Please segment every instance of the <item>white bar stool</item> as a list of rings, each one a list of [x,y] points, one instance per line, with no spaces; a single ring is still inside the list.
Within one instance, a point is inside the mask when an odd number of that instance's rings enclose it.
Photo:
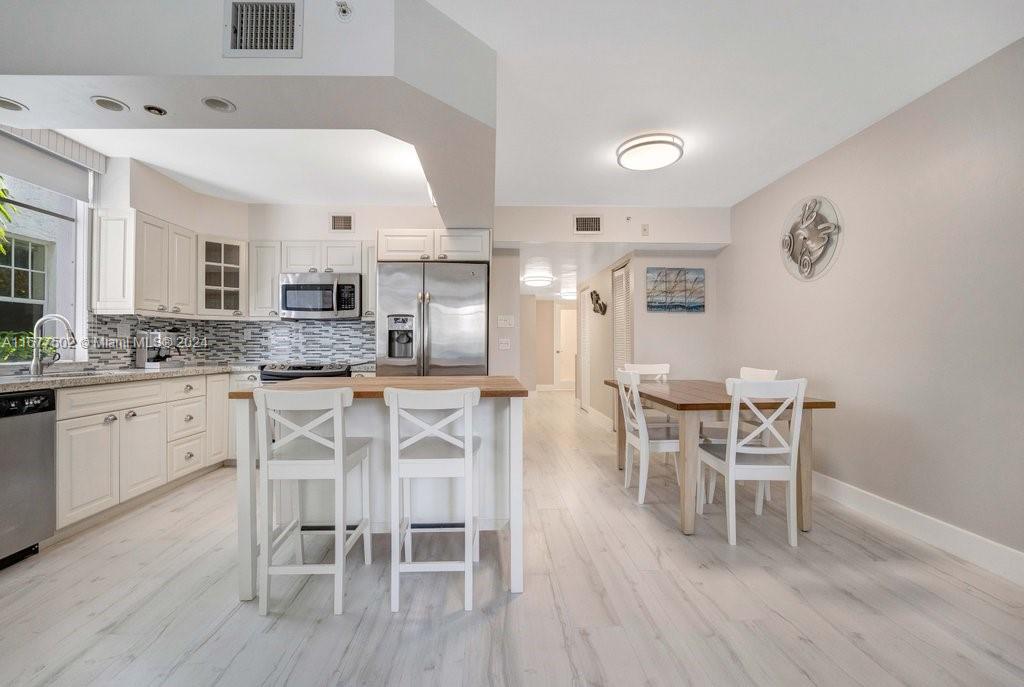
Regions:
[[[344,432],[344,408],[351,406],[353,398],[352,389],[305,391],[278,391],[258,387],[253,393],[257,409],[256,425],[260,463],[259,476],[259,497],[262,519],[259,529],[259,613],[267,615],[272,575],[334,575],[334,613],[342,613],[345,556],[362,536],[365,564],[371,564],[370,502],[368,461],[371,438],[346,438]],[[273,483],[286,480],[333,480],[335,487],[335,562],[330,564],[305,564],[303,558],[302,535],[307,534],[330,534],[330,532],[301,532],[301,501],[293,498],[294,517],[275,532]],[[345,512],[345,483],[347,474],[358,468],[361,474],[361,518],[353,531],[348,534]],[[295,564],[274,565],[273,555],[290,537],[296,537]],[[273,440],[273,426],[277,427],[280,436]],[[312,413],[321,413],[310,421],[304,422]],[[320,426],[330,423],[330,432]],[[296,498],[300,491],[296,487],[292,493]]]
[[[473,605],[473,564],[479,557],[478,523],[474,484],[476,480],[475,460],[481,441],[473,432],[473,408],[479,404],[480,388],[431,391],[386,388],[384,392],[385,403],[390,408],[391,580],[391,611],[399,611],[399,578],[401,572],[464,572],[464,609],[470,611]],[[412,542],[410,480],[423,478],[464,478],[464,527],[445,528],[441,531],[463,531],[465,544],[464,560],[420,562],[412,562]],[[461,418],[464,430],[460,436],[447,428]],[[437,413],[431,411],[453,411],[436,421],[424,419],[424,415],[436,417]],[[410,435],[403,431],[403,424],[412,425],[415,433]],[[406,556],[405,562],[399,561],[403,542]]]

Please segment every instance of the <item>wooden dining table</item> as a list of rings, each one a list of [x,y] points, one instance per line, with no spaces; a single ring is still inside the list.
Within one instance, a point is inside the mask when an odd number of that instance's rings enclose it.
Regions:
[[[684,534],[694,534],[696,515],[696,490],[699,477],[698,449],[701,419],[717,419],[718,414],[730,411],[732,398],[726,391],[724,382],[704,380],[669,380],[662,382],[641,382],[638,389],[640,397],[675,417],[678,423],[681,450],[676,456],[678,473],[681,477],[680,498],[680,528]],[[807,533],[812,528],[813,418],[814,411],[836,409],[836,401],[805,397],[803,406],[798,457],[797,502],[799,529]],[[617,389],[614,401],[618,439],[617,454],[617,468],[624,469],[626,438],[621,404],[618,396],[616,379],[606,379],[605,385]],[[755,403],[761,411],[778,409],[779,401]],[[788,410],[779,420],[786,420],[791,414]]]

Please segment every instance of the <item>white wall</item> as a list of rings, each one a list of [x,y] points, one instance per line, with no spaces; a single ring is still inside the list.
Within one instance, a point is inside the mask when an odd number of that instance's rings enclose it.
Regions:
[[[404,207],[370,206],[351,207],[290,205],[248,205],[248,225],[251,240],[346,240],[375,241],[377,230],[384,228],[414,228],[443,229],[444,225],[437,209],[431,206],[408,206]],[[348,233],[330,231],[331,216],[336,214],[353,215],[353,231]]]
[[[1019,238],[1024,202],[1024,41],[1019,41],[733,207],[733,241],[717,260],[722,377],[743,364],[780,368],[784,377],[808,376],[811,393],[837,399],[838,409],[815,414],[816,467],[827,475],[1014,548],[1024,550],[1024,421],[1024,243]],[[843,249],[834,268],[818,281],[803,284],[790,277],[780,261],[779,240],[786,214],[803,197],[819,194],[831,198],[842,214]]]
[[[602,301],[609,305],[605,315],[597,314],[588,300],[584,304],[583,312],[589,325],[590,365],[589,371],[581,370],[581,376],[586,374],[590,385],[590,407],[602,415],[610,419],[614,417],[615,389],[604,385],[604,380],[614,378],[612,351],[613,333],[611,298],[611,268],[605,268],[582,283],[580,289],[589,288],[597,291]],[[577,326],[581,328],[585,324],[581,321]]]
[[[519,257],[518,251],[503,249],[496,249],[493,254],[490,266],[489,348],[489,371],[491,375],[507,375],[518,376],[520,371],[520,324]],[[511,328],[497,328],[497,319],[499,315],[507,315],[513,317],[515,326]],[[499,338],[509,338],[512,347],[508,350],[499,350]]]

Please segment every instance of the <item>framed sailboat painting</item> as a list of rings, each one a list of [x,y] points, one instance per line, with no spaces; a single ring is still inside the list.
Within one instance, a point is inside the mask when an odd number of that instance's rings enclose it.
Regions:
[[[647,312],[682,312],[703,313],[705,309],[705,270],[701,268],[669,267],[648,267],[646,271]]]

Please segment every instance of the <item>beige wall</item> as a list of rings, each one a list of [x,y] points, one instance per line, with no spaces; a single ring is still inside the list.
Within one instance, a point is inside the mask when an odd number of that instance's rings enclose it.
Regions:
[[[520,368],[519,379],[529,390],[535,390],[537,382],[537,364],[534,346],[530,343],[536,339],[538,303],[534,295],[521,295],[519,312],[520,348]]]
[[[723,376],[743,364],[780,368],[785,377],[807,376],[813,394],[837,398],[838,410],[816,414],[815,445],[818,469],[833,477],[1014,548],[1024,549],[1024,421],[1024,244],[1020,237],[1024,208],[1024,40],[1018,42],[733,207],[733,244],[723,251],[717,265],[722,326],[720,372]],[[784,219],[797,200],[817,193],[833,199],[842,215],[844,243],[837,264],[821,280],[802,284],[791,277],[780,262],[779,239]]]
[[[554,352],[555,346],[554,331],[555,303],[549,300],[537,300],[536,305],[536,326],[534,337],[533,355],[536,362],[536,384],[541,385],[554,385]],[[524,338],[524,343],[530,340]]]
[[[249,231],[251,240],[346,240],[375,241],[378,229],[386,228],[444,229],[444,225],[436,208],[429,206],[359,206],[355,207],[337,206],[281,205],[249,205],[248,210]],[[353,232],[344,235],[330,230],[331,216],[337,214],[353,215]]]
[[[671,375],[676,378],[705,379],[718,377],[719,330],[718,325],[721,315],[721,304],[718,299],[717,284],[717,269],[714,258],[705,256],[662,257],[635,254],[630,260],[634,287],[634,363],[670,363]],[[684,267],[703,268],[705,272],[706,309],[704,313],[670,313],[648,312],[646,305],[646,271],[648,267]]]
[[[519,252],[515,250],[507,250],[497,249],[493,253],[490,269],[489,347],[489,371],[491,375],[505,375],[520,376],[520,313]],[[514,318],[514,328],[497,328],[497,319],[498,315],[508,315]],[[509,338],[511,345],[510,350],[499,350],[499,338]]]

